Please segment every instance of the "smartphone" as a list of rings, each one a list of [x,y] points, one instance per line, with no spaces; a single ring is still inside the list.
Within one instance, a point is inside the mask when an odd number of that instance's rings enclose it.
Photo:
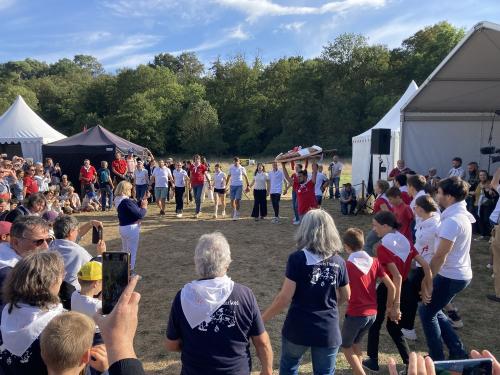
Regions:
[[[491,375],[492,373],[493,363],[491,359],[487,358],[482,358],[480,359],[452,360],[450,361],[438,361],[434,362],[435,369],[437,375],[462,375],[460,374],[469,375]]]
[[[93,244],[97,244],[99,241],[103,239],[103,227],[101,226],[97,227],[93,226],[92,238],[92,242]]]
[[[129,282],[130,268],[130,254],[126,252],[103,252],[103,276],[102,299],[102,310],[104,315],[111,313],[111,312],[118,301],[123,291]]]

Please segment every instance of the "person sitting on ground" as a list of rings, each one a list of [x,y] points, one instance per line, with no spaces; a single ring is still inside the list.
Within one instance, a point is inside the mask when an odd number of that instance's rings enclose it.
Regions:
[[[407,175],[410,170],[411,169],[405,166],[405,161],[403,160],[399,160],[397,161],[397,165],[394,169],[393,168],[389,174],[388,179],[388,181],[393,181],[396,177],[397,176],[402,174]]]
[[[249,345],[251,340],[255,347],[261,366],[263,375],[271,375],[273,358],[270,341],[262,320],[255,296],[250,289],[231,280],[226,274],[231,261],[230,247],[225,237],[219,231],[201,236],[196,247],[194,260],[198,279],[187,284],[177,294],[172,304],[167,330],[166,345],[167,351],[177,351],[182,353],[182,373],[191,374],[250,374],[251,364]]]
[[[81,210],[84,212],[92,212],[99,211],[100,209],[100,204],[99,199],[95,191],[87,191],[82,201],[82,206]]]
[[[26,199],[26,203],[17,207],[16,209],[10,211],[5,217],[5,221],[14,222],[17,218],[21,216],[32,215],[40,216],[46,208],[47,204],[45,197],[42,193],[33,193]]]
[[[395,297],[395,286],[376,257],[372,258],[362,249],[364,244],[364,234],[359,228],[349,228],[342,236],[344,247],[349,256],[346,264],[351,292],[342,330],[342,350],[355,375],[364,375],[365,373],[362,367],[362,356],[361,341],[375,320],[377,312],[377,280],[381,280],[387,289],[386,305],[388,310],[392,309]]]
[[[412,244],[413,242],[412,223],[414,219],[413,211],[411,209],[403,200],[401,191],[396,187],[392,187],[387,190],[386,194],[392,207],[392,211],[396,217],[397,220],[400,225],[399,232],[403,234]]]
[[[341,211],[343,215],[354,214],[357,206],[357,200],[355,188],[349,183],[344,184],[339,198],[340,202]]]
[[[398,188],[399,189],[401,193],[401,197],[404,203],[408,205],[411,203],[412,199],[408,192],[407,179],[407,175],[405,174],[401,174],[397,176],[396,176],[394,180],[394,186]]]
[[[47,324],[40,337],[40,346],[41,356],[47,367],[49,375],[80,375],[88,365],[100,373],[105,372],[108,368],[107,354],[104,345],[96,347],[92,347],[93,334],[95,324],[92,319],[78,312],[66,312],[55,317]]]
[[[313,209],[305,214],[295,236],[297,250],[290,255],[287,262],[285,279],[280,291],[262,316],[265,323],[288,307],[288,312],[283,327],[280,366],[280,374],[297,374],[303,356],[307,350],[311,350],[313,372],[319,374],[334,374],[337,354],[341,343],[338,306],[349,300],[350,294],[349,281],[345,262],[338,254],[342,248],[342,242],[332,217],[325,210]]]
[[[72,185],[71,181],[69,181],[68,177],[65,173],[63,176],[62,174],[60,185],[59,183],[59,188],[60,192],[59,192],[61,199],[68,199],[70,195],[69,187],[72,187]]]
[[[43,330],[52,319],[64,311],[57,295],[64,277],[64,264],[60,254],[44,251],[28,255],[19,261],[7,277],[3,289],[3,298],[6,305],[3,309],[0,329],[3,343],[0,349],[0,369],[4,375],[29,375],[34,374],[47,375],[47,370],[40,353],[39,337]]]
[[[57,252],[61,255],[64,261],[65,269],[64,281],[68,284],[63,284],[66,290],[62,290],[60,295],[63,303],[66,308],[70,308],[71,296],[74,290],[80,290],[80,285],[78,281],[77,274],[83,265],[92,259],[90,253],[77,243],[93,227],[98,228],[103,226],[102,222],[91,220],[80,227],[78,220],[75,216],[62,215],[56,219],[53,226],[55,239],[50,245],[50,251]],[[105,241],[101,241],[97,244],[96,251],[98,255],[102,254],[106,249]]]
[[[72,186],[68,188],[68,198],[69,206],[72,210],[73,213],[77,213],[81,211],[81,201],[79,196],[75,191],[75,190]]]

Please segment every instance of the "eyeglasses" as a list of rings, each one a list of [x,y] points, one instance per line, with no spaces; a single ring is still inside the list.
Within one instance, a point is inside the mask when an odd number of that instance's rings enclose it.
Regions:
[[[42,245],[44,242],[48,244],[50,244],[53,240],[53,239],[49,237],[50,238],[34,239],[23,237],[22,237],[23,239],[31,241],[33,244],[37,246],[37,247]]]

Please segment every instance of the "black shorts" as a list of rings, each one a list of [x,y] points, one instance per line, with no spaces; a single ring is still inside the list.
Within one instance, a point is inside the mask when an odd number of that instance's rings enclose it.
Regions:
[[[226,193],[226,189],[214,189],[214,192],[220,194],[224,194]]]

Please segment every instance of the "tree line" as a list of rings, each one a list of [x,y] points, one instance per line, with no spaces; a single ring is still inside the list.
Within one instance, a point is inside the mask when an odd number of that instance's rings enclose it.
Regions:
[[[351,146],[351,137],[373,126],[398,99],[413,79],[420,85],[464,35],[464,30],[444,21],[419,31],[402,42],[400,47],[392,49],[380,44],[372,44],[362,35],[345,33],[325,45],[320,56],[308,59],[298,56],[280,58],[266,65],[257,57],[250,64],[241,54],[225,61],[219,58],[208,67],[204,66],[194,53],[186,52],[176,56],[160,52],[149,64],[119,70],[114,74],[107,73],[95,57],[77,54],[73,59],[64,58],[51,64],[28,58],[21,61],[10,61],[0,64],[0,114],[7,109],[18,94],[49,124],[67,136],[80,132],[84,126],[102,125],[119,135],[149,148],[157,154],[202,152],[209,155],[243,155],[276,154],[296,145],[318,144],[326,148],[337,148],[341,154],[349,154]]]

